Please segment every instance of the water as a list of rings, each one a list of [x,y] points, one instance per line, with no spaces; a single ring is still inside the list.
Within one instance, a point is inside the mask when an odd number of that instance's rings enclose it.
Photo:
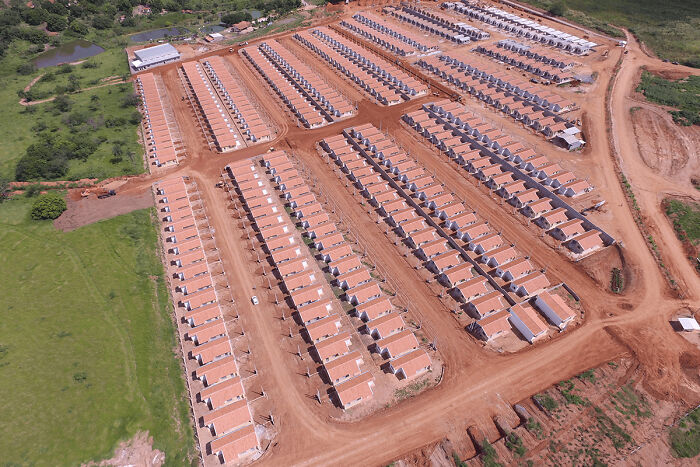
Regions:
[[[215,33],[218,32],[222,31],[226,29],[224,26],[218,25],[209,25],[201,28],[201,32],[205,34]]]
[[[133,42],[144,42],[151,41],[159,39],[163,39],[166,35],[169,37],[180,36],[185,35],[190,33],[187,29],[178,27],[171,27],[169,28],[164,28],[155,30],[147,31],[132,35],[128,38]]]
[[[98,55],[106,50],[101,47],[88,41],[80,39],[62,45],[56,48],[43,52],[32,61],[37,68],[43,68],[72,62]]]

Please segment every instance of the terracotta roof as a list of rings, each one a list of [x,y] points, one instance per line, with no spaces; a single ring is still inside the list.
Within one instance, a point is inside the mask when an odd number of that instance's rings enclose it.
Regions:
[[[431,361],[429,356],[425,350],[421,349],[417,349],[392,360],[391,360],[390,364],[395,374],[400,370],[402,370],[406,378],[409,379],[416,375],[420,370],[431,367]]]
[[[395,357],[403,354],[418,347],[418,342],[414,334],[408,329],[404,329],[404,330],[385,338],[376,341],[376,346],[382,351],[388,351],[391,357]]]
[[[369,320],[373,320],[386,313],[387,313],[393,309],[393,306],[390,301],[387,297],[379,297],[367,302],[363,303],[357,306],[355,310],[358,316],[363,313],[367,314]]]
[[[240,377],[236,376],[207,387],[200,391],[200,398],[203,402],[209,399],[212,407],[216,409],[224,405],[228,401],[244,397],[244,391]]]
[[[254,426],[252,424],[243,427],[233,432],[215,439],[210,444],[211,452],[216,454],[221,453],[225,462],[234,462],[240,455],[258,447],[258,441],[256,435]]]
[[[217,383],[223,378],[230,375],[238,375],[238,371],[235,359],[233,356],[228,356],[202,366],[195,370],[195,374],[198,379],[206,378],[207,387]]]
[[[373,385],[373,378],[370,372],[365,372],[358,376],[335,386],[335,391],[344,407],[358,399],[365,400],[371,398],[373,394],[371,386]]]
[[[360,366],[363,362],[362,356],[357,350],[348,354],[331,361],[324,365],[325,370],[331,381],[334,384],[339,381],[357,376],[361,373]]]
[[[476,322],[479,325],[488,339],[496,334],[509,331],[511,328],[508,319],[510,315],[509,310],[505,309],[494,313]]]
[[[252,417],[246,400],[240,400],[206,413],[203,416],[203,422],[205,426],[209,426],[213,425],[217,436],[239,428],[241,426],[252,422]]]
[[[316,343],[315,342],[315,347],[318,354],[322,361],[326,362],[348,353],[351,337],[349,332],[343,332]]]

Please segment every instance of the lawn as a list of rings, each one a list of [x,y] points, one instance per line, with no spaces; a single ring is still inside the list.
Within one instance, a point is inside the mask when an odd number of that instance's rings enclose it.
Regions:
[[[71,130],[65,121],[71,115],[91,119],[85,126],[77,126],[72,130],[85,133],[101,141],[94,152],[86,160],[74,159],[69,160],[67,173],[61,178],[76,179],[88,177],[105,178],[143,172],[142,149],[138,142],[138,123],[128,121],[137,109],[133,106],[122,107],[122,99],[134,92],[132,84],[120,84],[67,95],[73,104],[69,111],[63,112],[57,111],[53,102],[37,104],[29,109],[19,104],[18,93],[35,77],[48,72],[54,79],[39,81],[36,85],[37,99],[53,96],[57,87],[66,87],[71,75],[81,89],[98,84],[102,78],[127,73],[126,59],[122,50],[111,49],[87,62],[95,65],[79,65],[71,67],[69,73],[61,73],[59,67],[46,68],[29,75],[21,75],[13,72],[22,61],[19,57],[30,45],[21,41],[14,41],[10,52],[0,62],[0,78],[3,82],[0,92],[0,105],[4,111],[0,115],[0,178],[15,180],[15,165],[24,154],[27,147],[36,142],[40,133],[58,135],[71,135]],[[110,118],[120,122],[109,127],[104,123]],[[115,145],[121,148],[120,156],[113,155]]]
[[[643,70],[637,91],[643,93],[647,99],[653,102],[679,109],[670,112],[675,122],[688,126],[695,124],[700,125],[700,76],[691,76],[682,80],[668,80]]]
[[[697,408],[680,420],[678,427],[671,428],[670,435],[672,450],[675,456],[683,458],[692,458],[700,454],[700,408]]]
[[[565,18],[590,28],[597,29],[606,34],[612,34],[616,31],[610,25],[622,26],[629,29],[634,33],[662,58],[681,62],[693,67],[700,67],[700,1],[672,0],[661,2],[654,0],[524,0],[524,2],[548,11],[553,5],[563,3],[565,7]]]
[[[700,244],[700,204],[696,203],[685,203],[677,200],[667,199],[665,204],[666,206],[666,213],[671,220],[677,233],[681,238],[689,241],[694,245]]]
[[[0,395],[3,401],[3,423],[0,427],[0,451],[3,465],[28,465],[75,466],[87,461],[109,458],[117,444],[140,431],[147,431],[154,439],[154,447],[165,452],[167,465],[188,465],[194,455],[194,442],[181,366],[174,350],[177,346],[163,269],[157,254],[157,235],[148,210],[138,211],[84,227],[68,233],[57,231],[50,222],[29,220],[30,199],[18,198],[0,204],[0,263],[0,301],[3,305],[3,325],[0,330]]]

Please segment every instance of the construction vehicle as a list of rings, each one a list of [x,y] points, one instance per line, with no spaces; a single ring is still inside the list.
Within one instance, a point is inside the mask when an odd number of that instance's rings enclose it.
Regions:
[[[85,198],[92,194],[96,194],[98,199],[104,199],[116,195],[116,190],[109,190],[99,187],[95,188],[89,188],[81,192],[81,197]]]

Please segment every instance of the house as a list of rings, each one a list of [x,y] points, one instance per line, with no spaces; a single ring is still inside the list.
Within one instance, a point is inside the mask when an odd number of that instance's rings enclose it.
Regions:
[[[503,246],[504,241],[500,234],[493,232],[477,238],[468,245],[468,248],[473,251],[477,254],[483,254],[490,251]]]
[[[409,352],[418,348],[419,346],[418,342],[414,334],[408,329],[404,329],[404,330],[382,339],[375,342],[375,350],[385,358],[394,358]]]
[[[445,270],[438,276],[438,280],[444,285],[449,288],[455,287],[457,285],[468,280],[473,277],[472,268],[474,267],[469,263],[465,262],[449,268]]]
[[[331,262],[338,261],[339,259],[347,257],[354,254],[350,245],[346,243],[342,243],[342,244],[327,248],[320,252],[320,256],[324,262]]]
[[[495,311],[505,308],[508,304],[503,295],[500,291],[495,290],[473,299],[468,303],[466,309],[470,314],[478,319],[482,318]]]
[[[504,245],[484,253],[481,258],[481,261],[491,267],[496,267],[502,264],[508,263],[518,257],[518,253],[513,244],[509,245]]]
[[[314,302],[319,300],[324,294],[323,287],[319,284],[315,285],[310,285],[290,292],[290,297],[296,309],[298,309],[303,306]]]
[[[547,332],[547,328],[545,324],[537,315],[534,309],[530,306],[526,304],[516,304],[510,308],[510,322],[529,343],[533,343],[537,339],[544,336]]]
[[[407,243],[410,247],[415,249],[426,243],[439,239],[440,237],[436,230],[431,226],[429,226],[424,229],[410,233],[407,239]]]
[[[400,235],[405,238],[416,232],[424,230],[430,227],[427,227],[424,219],[421,217],[415,219],[404,222],[398,226],[397,230]]]
[[[564,208],[557,208],[539,216],[534,222],[540,227],[546,230],[549,230],[569,220],[566,209]]]
[[[353,288],[370,281],[371,277],[370,273],[368,269],[364,267],[361,267],[354,270],[344,274],[339,275],[336,279],[338,286],[345,290]]]
[[[599,231],[595,229],[591,230],[571,238],[566,246],[573,252],[580,255],[605,247]]]
[[[216,384],[206,387],[199,392],[199,400],[207,405],[210,409],[214,410],[232,402],[238,401],[245,398],[244,389],[239,376],[235,376],[222,381]]]
[[[380,317],[367,322],[365,326],[369,334],[375,339],[380,339],[385,338],[404,329],[405,323],[399,314],[393,311]]]
[[[561,296],[544,291],[539,294],[535,297],[534,304],[545,316],[552,324],[563,330],[576,316],[576,314],[565,302]]]
[[[308,267],[308,263],[306,259],[300,257],[300,259],[288,261],[277,265],[277,270],[281,277],[284,278],[288,276],[299,273],[303,271]]]
[[[473,240],[489,233],[490,230],[488,225],[488,221],[481,221],[462,227],[457,230],[457,234],[460,239],[467,242],[472,242]]]
[[[366,322],[369,321],[374,320],[389,313],[393,310],[393,306],[388,298],[384,297],[380,297],[359,305],[355,309],[356,316]]]
[[[347,410],[361,402],[372,398],[373,394],[374,381],[370,372],[365,372],[360,375],[343,382],[334,387],[336,394],[343,409]]]
[[[487,280],[484,276],[476,276],[457,284],[456,285],[453,293],[456,299],[462,302],[467,302],[475,298],[488,293],[488,290],[486,286]]]
[[[551,200],[547,198],[541,198],[541,199],[531,202],[522,207],[521,212],[526,216],[530,218],[535,218],[550,211],[554,209],[554,205],[553,205]]]
[[[227,332],[223,320],[218,318],[202,324],[187,331],[188,338],[193,341],[197,346],[219,337],[225,336]]]
[[[421,349],[417,349],[394,359],[390,361],[389,366],[390,370],[400,379],[410,379],[425,373],[431,369],[431,361],[429,356],[425,350]]]
[[[354,254],[351,255],[347,256],[337,260],[329,262],[328,267],[329,272],[334,275],[338,276],[353,271],[363,266],[358,256]]]
[[[268,251],[273,252],[295,244],[295,239],[293,235],[287,234],[288,235],[280,236],[268,239],[265,243],[267,247]]]
[[[211,441],[210,446],[211,452],[219,458],[221,462],[226,464],[235,462],[242,457],[250,454],[258,450],[258,442],[254,426],[250,424],[239,429]]]
[[[468,325],[468,330],[478,338],[487,341],[504,334],[512,329],[509,323],[510,314],[509,310],[503,309]]]
[[[284,287],[289,294],[301,288],[309,286],[315,282],[315,274],[309,270],[305,270],[300,272],[286,276],[283,281]]]
[[[346,295],[347,301],[354,305],[359,305],[367,302],[382,295],[379,285],[374,280],[352,288],[346,291]]]
[[[349,332],[343,332],[318,342],[314,344],[316,352],[320,360],[324,364],[349,352],[349,348],[351,344],[351,337]]]
[[[361,373],[360,365],[363,365],[363,359],[361,355],[358,351],[355,351],[324,364],[324,369],[330,382],[335,386],[351,378],[358,377]]]
[[[428,269],[432,271],[436,274],[439,274],[448,269],[454,267],[460,263],[461,261],[460,253],[455,250],[449,250],[431,258],[427,265]]]
[[[447,240],[440,238],[439,239],[428,242],[421,245],[418,249],[418,253],[423,259],[428,260],[442,253],[448,252],[450,248]]]
[[[200,307],[194,310],[186,312],[182,317],[182,320],[193,327],[198,326],[221,316],[221,311],[217,302],[208,305]]]
[[[331,298],[320,300],[297,308],[297,311],[302,322],[306,325],[325,317],[329,315],[329,313],[332,309]]]
[[[301,254],[301,250],[299,246],[293,245],[288,246],[271,251],[271,256],[275,264],[278,265],[286,261],[289,261],[299,257]]]
[[[331,222],[326,222],[326,223],[318,225],[315,228],[307,230],[307,235],[312,239],[321,237],[337,231],[337,227],[335,223]]]
[[[571,197],[577,196],[583,193],[590,192],[593,188],[586,180],[577,179],[570,182],[564,184],[559,187],[557,191],[559,194]]]
[[[549,286],[550,284],[548,278],[541,272],[535,271],[512,281],[509,285],[510,290],[521,296],[527,296],[532,295]]]
[[[553,237],[561,241],[566,241],[572,238],[585,232],[583,225],[583,220],[575,218],[560,224],[549,232]]]
[[[191,350],[190,354],[193,359],[197,360],[200,365],[204,365],[213,361],[223,356],[230,355],[232,352],[229,338],[226,336],[211,340],[204,344],[197,346]]]
[[[203,426],[209,427],[214,436],[219,436],[237,429],[252,422],[252,417],[246,400],[240,400],[232,403],[206,413],[203,416]]]
[[[334,232],[320,237],[316,237],[313,241],[313,245],[319,250],[322,250],[330,248],[341,244],[345,242],[343,235],[339,232]]]
[[[510,282],[535,270],[534,266],[530,262],[527,258],[521,257],[500,265],[495,269],[495,274],[506,282]]]
[[[341,327],[341,322],[339,316],[335,314],[333,314],[308,324],[305,329],[312,343],[315,343],[319,341],[330,337],[337,334]]]
[[[195,377],[204,383],[205,386],[210,387],[228,378],[238,376],[238,369],[235,358],[231,355],[202,366],[195,370]]]
[[[240,33],[251,27],[252,27],[252,23],[248,21],[242,21],[235,24],[231,27],[232,32]]]

